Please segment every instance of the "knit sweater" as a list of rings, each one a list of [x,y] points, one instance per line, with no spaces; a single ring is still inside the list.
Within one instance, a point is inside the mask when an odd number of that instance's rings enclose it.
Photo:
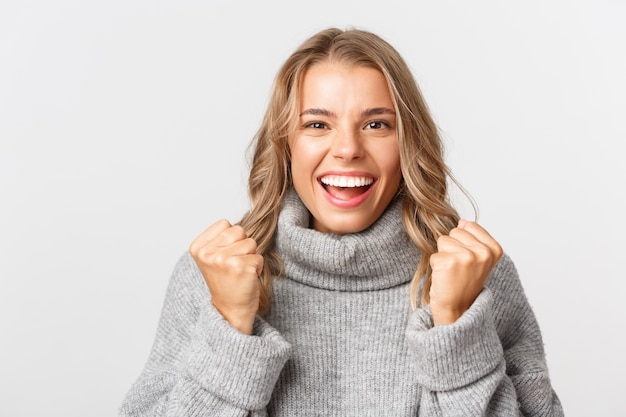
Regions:
[[[511,260],[506,254],[495,268],[475,302],[454,324],[434,326],[428,307],[411,310],[408,290],[419,259],[419,251],[411,242],[402,225],[400,199],[394,200],[373,226],[360,233],[341,236],[309,230],[310,214],[296,194],[292,191],[285,197],[278,224],[275,247],[285,264],[285,276],[275,280],[271,305],[266,315],[256,318],[252,335],[244,335],[229,325],[213,306],[204,279],[188,252],[181,257],[171,278],[152,351],[141,375],[131,388],[120,409],[120,416],[516,416],[563,416],[562,408],[549,380],[540,331]]]

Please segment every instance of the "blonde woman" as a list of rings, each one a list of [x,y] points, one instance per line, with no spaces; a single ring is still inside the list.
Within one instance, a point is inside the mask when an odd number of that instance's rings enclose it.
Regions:
[[[256,138],[249,182],[250,210],[237,225],[221,219],[198,236],[176,266],[169,286],[155,342],[148,362],[120,408],[120,416],[506,416],[563,416],[563,411],[551,387],[539,329],[513,265],[496,240],[477,223],[461,219],[448,201],[446,184],[450,174],[444,162],[440,137],[409,68],[393,47],[375,34],[358,30],[327,29],[312,36],[291,55],[277,75],[266,114]]]

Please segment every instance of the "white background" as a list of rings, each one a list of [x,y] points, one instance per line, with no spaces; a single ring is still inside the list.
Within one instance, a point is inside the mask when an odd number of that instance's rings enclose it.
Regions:
[[[626,6],[624,1],[363,1],[256,2],[196,1],[0,1],[0,417],[43,416],[112,416],[148,357],[169,275],[176,261],[196,235],[222,216],[236,222],[246,208],[246,148],[260,122],[273,77],[281,63],[302,40],[326,26],[355,27],[374,31],[394,44],[411,66],[445,138],[449,165],[480,206],[479,218],[515,260],[542,329],[552,380],[569,416],[616,416],[622,410],[625,367],[623,259],[626,211],[624,154],[626,102]],[[461,203],[462,214],[472,213]]]

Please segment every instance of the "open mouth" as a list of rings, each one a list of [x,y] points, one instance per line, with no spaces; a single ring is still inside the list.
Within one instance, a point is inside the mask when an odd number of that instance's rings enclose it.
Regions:
[[[350,200],[359,196],[367,192],[375,181],[375,179],[371,177],[355,176],[346,176],[328,175],[320,178],[320,181],[325,190],[333,197],[340,200]]]

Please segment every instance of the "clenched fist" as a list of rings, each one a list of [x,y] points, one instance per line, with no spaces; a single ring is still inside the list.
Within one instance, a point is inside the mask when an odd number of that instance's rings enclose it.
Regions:
[[[481,291],[489,275],[503,254],[503,250],[497,241],[492,238],[488,232],[476,223],[465,220],[461,220],[456,228],[452,229],[448,235],[441,236],[437,241],[438,252],[430,256],[430,264],[432,271],[432,281],[430,291],[430,307],[435,325],[453,323],[468,309]]]
[[[258,277],[261,273],[264,261],[262,256],[256,253],[257,247],[255,240],[248,238],[244,229],[237,225],[233,226],[226,220],[221,220],[212,225],[195,239],[191,244],[189,250],[200,270],[209,288],[214,306],[230,324],[241,332],[247,334],[251,334],[255,316],[259,307],[260,285]]]

